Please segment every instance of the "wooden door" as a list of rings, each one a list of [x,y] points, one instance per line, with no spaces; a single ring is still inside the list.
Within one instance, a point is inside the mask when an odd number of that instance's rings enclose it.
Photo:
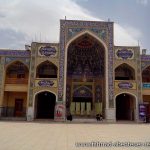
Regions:
[[[14,113],[15,117],[22,117],[23,115],[23,99],[15,99],[15,108],[14,112],[16,113]]]

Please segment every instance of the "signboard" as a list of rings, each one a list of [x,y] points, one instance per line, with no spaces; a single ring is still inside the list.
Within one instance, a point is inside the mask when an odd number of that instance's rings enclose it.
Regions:
[[[36,80],[35,82],[35,86],[38,87],[57,87],[57,80],[49,79],[50,80],[46,79],[42,79],[44,80]]]
[[[132,83],[128,82],[120,82],[119,84],[118,82],[118,87],[122,89],[131,89],[133,87]]]
[[[42,56],[52,57],[56,56],[57,51],[55,47],[47,46],[44,46],[40,47],[39,51],[39,55]]]
[[[98,103],[95,103],[95,108],[96,114],[102,114],[102,102]]]
[[[39,86],[44,87],[52,87],[54,84],[54,82],[50,80],[40,80],[38,83]]]
[[[122,59],[126,60],[129,59],[133,59],[134,55],[134,51],[131,49],[127,49],[123,48],[125,49],[120,49],[116,50],[116,58],[118,59]]]
[[[65,106],[62,104],[56,104],[55,109],[55,120],[57,121],[61,121],[65,119]]]
[[[135,90],[136,88],[136,83],[131,81],[132,82],[122,81],[115,81],[115,88],[118,89],[131,89]]]
[[[150,83],[143,83],[143,88],[150,88]]]
[[[146,108],[146,104],[139,104],[139,118],[141,121],[145,121],[146,117],[147,109]]]

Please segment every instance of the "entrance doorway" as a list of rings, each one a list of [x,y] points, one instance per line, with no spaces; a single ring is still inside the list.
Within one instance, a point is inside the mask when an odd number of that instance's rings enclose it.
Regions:
[[[72,41],[69,45],[67,51],[67,61],[66,88],[66,112],[69,114],[75,112],[74,114],[77,115],[83,115],[94,116],[95,118],[95,107],[92,107],[99,101],[101,101],[105,106],[105,78],[106,80],[105,73],[106,72],[105,67],[106,62],[105,59],[105,48],[103,44],[96,38],[92,34],[87,32],[82,34]]]
[[[14,116],[17,117],[22,117],[23,113],[23,99],[15,99],[15,103]]]
[[[150,116],[150,95],[143,95],[143,100],[144,104],[148,105],[147,106],[147,115]]]
[[[125,94],[121,94],[116,97],[116,120],[126,120],[133,121],[134,119],[134,114],[135,102],[135,98],[132,96],[128,94],[124,93]]]
[[[36,96],[36,106],[35,104],[36,110],[36,118],[39,119],[54,119],[54,111],[56,99],[56,97],[53,93],[45,91],[46,92],[42,92],[37,95]]]

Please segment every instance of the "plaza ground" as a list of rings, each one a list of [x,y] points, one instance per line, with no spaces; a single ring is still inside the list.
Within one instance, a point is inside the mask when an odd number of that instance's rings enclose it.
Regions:
[[[141,142],[150,141],[150,124],[146,124],[124,123],[116,123],[112,124],[100,123],[60,123],[44,121],[29,122],[13,121],[0,121],[0,150],[90,150],[94,149],[105,150],[105,149],[112,150],[110,149],[125,150],[129,149],[138,150],[149,150],[150,147],[126,147],[128,148],[122,147],[117,148],[111,147],[98,147],[100,148],[92,147],[76,147],[74,143],[81,142],[90,142],[94,141],[105,142],[111,142],[109,141],[116,142],[118,141],[123,142]]]

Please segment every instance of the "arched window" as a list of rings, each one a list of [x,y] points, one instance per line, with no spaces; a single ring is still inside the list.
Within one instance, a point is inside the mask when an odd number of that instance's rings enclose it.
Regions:
[[[8,66],[7,70],[6,71],[6,78],[27,78],[28,76],[28,69],[22,62],[18,61],[15,62]]]
[[[147,67],[147,68],[143,70],[142,75],[142,82],[150,82],[150,66]]]
[[[115,71],[115,80],[135,80],[135,73],[134,69],[130,66],[126,64],[122,64],[116,68]]]
[[[15,61],[17,62],[14,62],[7,67],[6,70],[6,74],[5,83],[8,84],[26,84],[28,83],[28,79],[29,71],[26,65],[19,61]]]
[[[42,63],[37,67],[36,76],[38,78],[57,78],[57,67],[52,63],[48,61],[46,61]]]

